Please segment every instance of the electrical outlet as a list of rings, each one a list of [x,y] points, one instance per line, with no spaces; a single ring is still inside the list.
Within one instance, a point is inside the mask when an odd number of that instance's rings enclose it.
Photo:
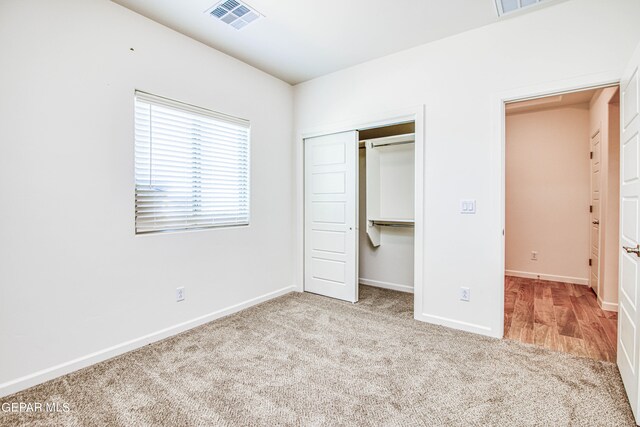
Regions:
[[[536,251],[532,251],[531,254],[531,260],[536,261],[538,260],[538,252]]]
[[[459,299],[462,301],[470,301],[470,288],[466,287],[461,287],[459,293]]]
[[[184,300],[185,298],[185,288],[183,287],[180,287],[176,288],[176,301],[179,302]]]

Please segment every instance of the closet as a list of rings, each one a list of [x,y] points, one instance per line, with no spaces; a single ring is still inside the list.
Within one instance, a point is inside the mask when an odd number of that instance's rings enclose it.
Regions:
[[[355,130],[308,138],[304,142],[304,287],[305,291],[353,302],[358,302],[359,284],[413,293],[414,273],[415,123],[413,122],[370,129]]]
[[[359,229],[359,284],[374,286],[408,292],[413,292],[414,251],[414,233],[415,127],[413,122],[397,125],[359,131],[359,207],[358,211]]]

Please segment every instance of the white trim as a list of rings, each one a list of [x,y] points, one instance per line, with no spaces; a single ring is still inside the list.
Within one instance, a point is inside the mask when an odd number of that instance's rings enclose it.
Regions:
[[[306,138],[309,138],[353,130],[363,130],[406,122],[414,121],[417,115],[424,115],[424,105],[420,105],[414,107],[397,110],[385,113],[381,113],[371,116],[357,117],[341,121],[336,123],[323,125],[301,130],[297,132],[300,142]],[[418,127],[416,123],[416,131],[415,129],[416,141],[419,137]]]
[[[426,149],[425,132],[425,106],[421,104],[413,107],[361,117],[357,117],[336,123],[323,125],[308,129],[298,129],[295,134],[294,154],[295,168],[295,195],[296,199],[294,216],[295,220],[294,265],[295,288],[302,293],[304,289],[304,145],[304,139],[313,137],[354,130],[361,130],[406,122],[415,121],[415,202],[414,281],[415,285],[414,294],[414,318],[419,319],[423,304],[424,238],[424,218],[425,208],[424,185],[424,162]]]
[[[414,293],[414,287],[409,285],[398,284],[389,282],[379,281],[363,278],[359,278],[359,284],[375,287],[392,290],[408,293]]]
[[[255,305],[291,292],[295,290],[295,286],[289,286],[237,304],[155,332],[116,345],[33,373],[4,383],[0,384],[0,397],[4,397],[28,388],[98,363],[144,346],[172,336],[220,318],[240,311]]]
[[[506,146],[505,135],[505,103],[582,90],[619,84],[621,76],[621,70],[594,74],[577,76],[568,79],[548,82],[494,94],[492,98],[492,141],[496,141],[491,145],[491,164],[496,166],[490,169],[494,172],[493,181],[496,186],[496,191],[492,192],[492,196],[496,194],[497,200],[492,198],[492,202],[500,205],[500,217],[496,224],[495,232],[501,235],[500,253],[501,257],[500,274],[496,276],[496,294],[499,306],[494,315],[494,319],[491,323],[497,325],[496,335],[501,337],[504,333],[504,283],[503,276],[505,269],[505,239],[504,235],[506,206],[505,200],[506,186],[505,188],[506,166],[505,150]]]
[[[599,297],[601,296],[597,296],[598,305],[599,305],[602,310],[618,312],[618,303],[605,302]]]
[[[457,320],[440,316],[423,313],[416,317],[416,320],[420,320],[426,322],[435,324],[459,330],[497,338],[503,338],[501,331],[498,335],[490,327],[471,323]]]
[[[588,278],[581,278],[566,276],[544,274],[532,272],[526,272],[510,270],[506,270],[504,275],[523,278],[535,279],[575,284],[588,286],[589,282]]]

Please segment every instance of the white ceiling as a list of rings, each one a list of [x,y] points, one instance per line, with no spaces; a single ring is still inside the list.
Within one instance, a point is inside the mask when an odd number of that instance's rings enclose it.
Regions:
[[[294,84],[376,58],[498,21],[494,0],[299,0],[247,0],[247,3],[266,17],[239,31],[203,13],[218,0],[111,0],[147,17],[256,67],[285,81]]]

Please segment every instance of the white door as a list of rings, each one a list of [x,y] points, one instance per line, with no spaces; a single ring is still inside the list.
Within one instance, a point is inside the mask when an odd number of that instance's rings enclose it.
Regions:
[[[358,301],[357,245],[357,169],[358,131],[341,133],[306,139],[305,144],[305,260],[304,287],[306,291],[352,302]]]
[[[599,294],[599,263],[600,231],[600,216],[601,194],[600,190],[601,182],[601,134],[599,130],[591,137],[591,220],[590,237],[591,244],[590,255],[590,286],[598,296]]]
[[[640,239],[639,233],[640,225],[640,109],[639,82],[640,46],[638,46],[630,64],[623,75],[621,82],[621,213],[620,227],[621,241],[619,299],[617,362],[636,421],[640,421],[640,406],[638,389],[640,372],[639,367],[640,356],[638,343],[640,339],[639,322],[638,292],[640,283],[640,259],[637,250]]]

